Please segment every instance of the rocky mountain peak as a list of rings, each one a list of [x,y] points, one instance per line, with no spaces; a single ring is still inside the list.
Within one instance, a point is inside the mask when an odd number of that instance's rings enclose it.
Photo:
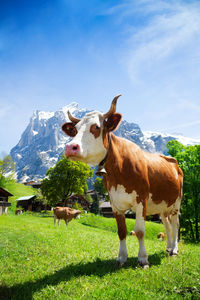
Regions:
[[[76,117],[81,118],[88,110],[84,108],[83,109],[79,108],[79,104],[73,101],[71,104],[67,105],[55,112],[47,112],[38,110],[34,112],[27,127],[23,133],[19,142],[11,151],[11,155],[17,166],[17,177],[20,181],[44,179],[46,172],[50,167],[54,166],[61,156],[64,150],[65,145],[71,139],[62,132],[61,127],[64,122],[68,121],[68,114],[67,116],[68,109]],[[152,152],[166,153],[166,144],[169,140],[176,139],[185,144],[189,144],[200,143],[200,140],[191,140],[183,137],[151,132],[143,132],[137,124],[128,122],[124,119],[115,133],[118,136],[128,139],[137,144],[143,149]]]

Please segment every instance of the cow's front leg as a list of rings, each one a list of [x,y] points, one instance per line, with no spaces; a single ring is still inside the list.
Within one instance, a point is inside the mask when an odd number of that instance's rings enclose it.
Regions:
[[[139,244],[138,263],[142,266],[144,267],[149,265],[147,252],[146,251],[144,242],[145,228],[144,210],[143,205],[142,203],[139,203],[136,208],[136,216],[135,229],[135,233],[138,239]]]
[[[128,257],[127,253],[126,242],[126,238],[127,230],[125,221],[125,217],[126,216],[115,213],[114,215],[116,219],[118,228],[118,234],[120,241],[120,246],[118,258],[117,260],[120,265],[123,265],[126,261]]]

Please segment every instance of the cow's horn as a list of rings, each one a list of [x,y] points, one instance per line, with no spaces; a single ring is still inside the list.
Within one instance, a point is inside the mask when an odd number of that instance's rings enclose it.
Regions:
[[[115,96],[111,104],[111,106],[108,112],[103,115],[104,119],[108,118],[110,115],[116,112],[116,106],[118,98],[122,95],[120,94],[116,96]]]
[[[72,115],[69,110],[68,112],[68,116],[71,121],[76,124],[81,120],[77,118],[76,118],[73,116]]]

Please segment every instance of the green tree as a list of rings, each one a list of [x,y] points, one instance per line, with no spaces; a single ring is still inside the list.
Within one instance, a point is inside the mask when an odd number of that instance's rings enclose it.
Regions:
[[[184,173],[183,196],[181,208],[181,212],[180,225],[184,229],[186,234],[193,240],[199,240],[199,235],[200,213],[200,145],[190,146],[184,146],[180,143],[176,141],[170,141],[167,145],[169,150],[169,154],[175,157]]]
[[[0,187],[5,187],[6,183],[10,180],[13,180],[14,178],[15,173],[16,169],[16,166],[12,159],[10,155],[6,155],[1,159],[0,160]]]
[[[99,193],[100,195],[105,196],[106,192],[106,190],[104,186],[104,184],[102,178],[97,177],[95,180],[94,185],[94,187],[95,191]]]
[[[12,176],[16,169],[15,163],[13,161],[11,156],[9,155],[5,155],[3,159],[1,160],[0,161],[0,172],[1,176],[5,176],[6,173],[10,173],[11,177]]]
[[[90,212],[91,212],[95,214],[99,214],[99,200],[97,194],[93,195],[93,201],[90,208]]]
[[[87,184],[87,178],[92,176],[93,172],[88,165],[81,162],[74,162],[64,157],[53,167],[48,170],[46,174],[47,178],[43,179],[41,187],[42,194],[47,200],[49,205],[54,206],[59,202],[62,202],[65,206],[67,198],[73,194],[73,193],[78,194],[83,194],[88,189]]]

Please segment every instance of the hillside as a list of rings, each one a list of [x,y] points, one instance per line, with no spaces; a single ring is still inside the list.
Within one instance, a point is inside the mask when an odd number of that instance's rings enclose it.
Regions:
[[[4,188],[8,191],[14,196],[10,197],[9,198],[9,202],[11,202],[19,198],[19,197],[33,195],[35,194],[36,190],[31,187],[26,186],[23,184],[18,183],[13,180],[7,180],[4,185],[3,188]]]

